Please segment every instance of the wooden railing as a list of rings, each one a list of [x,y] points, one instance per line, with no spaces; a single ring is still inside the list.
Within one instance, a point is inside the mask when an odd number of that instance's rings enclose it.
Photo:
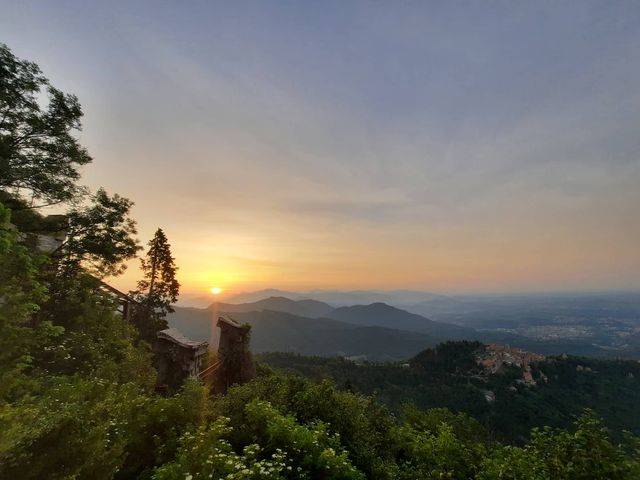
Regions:
[[[120,304],[121,310],[120,312],[123,316],[125,320],[130,320],[131,310],[131,305],[139,305],[139,302],[129,295],[121,291],[99,279],[97,279],[100,284],[100,289],[104,290],[118,299]]]
[[[137,304],[138,302],[134,298],[110,285],[99,279],[100,284],[100,288],[104,289],[120,299],[132,303]]]
[[[204,379],[209,376],[216,372],[223,363],[223,361],[219,360],[206,368],[199,373],[198,376],[199,379]]]

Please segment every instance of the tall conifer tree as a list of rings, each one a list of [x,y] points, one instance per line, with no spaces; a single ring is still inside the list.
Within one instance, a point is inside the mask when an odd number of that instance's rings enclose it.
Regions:
[[[180,286],[175,276],[177,268],[174,263],[174,259],[166,236],[162,229],[158,228],[153,238],[149,243],[149,249],[145,258],[141,259],[141,267],[145,277],[138,282],[137,289],[133,293],[147,311],[161,318],[173,310],[170,305],[177,301]]]

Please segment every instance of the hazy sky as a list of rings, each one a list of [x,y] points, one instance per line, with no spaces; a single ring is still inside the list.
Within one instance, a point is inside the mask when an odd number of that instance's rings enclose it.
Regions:
[[[38,62],[55,85],[78,95],[86,113],[82,138],[95,160],[85,171],[84,182],[132,197],[142,240],[147,241],[156,227],[163,226],[173,246],[185,292],[197,294],[217,285],[230,291],[257,288],[415,288],[443,292],[640,288],[640,4],[636,2],[346,2],[194,2],[36,2],[1,2],[0,37],[18,56]],[[135,268],[115,283],[129,287],[136,277]]]

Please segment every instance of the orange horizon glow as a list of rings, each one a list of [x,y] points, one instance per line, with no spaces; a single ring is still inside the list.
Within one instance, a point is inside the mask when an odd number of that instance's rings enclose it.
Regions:
[[[584,22],[577,26],[575,11],[551,12],[558,21],[537,24],[539,6],[523,7],[523,14],[496,15],[488,10],[472,15],[433,14],[429,9],[403,8],[390,4],[365,13],[355,9],[335,24],[323,16],[294,23],[289,15],[236,15],[231,1],[228,16],[217,5],[190,19],[188,28],[174,28],[174,18],[188,18],[177,3],[162,14],[154,10],[144,29],[133,29],[130,17],[105,5],[83,10],[96,26],[109,17],[109,27],[84,30],[87,42],[77,42],[77,8],[57,6],[3,11],[3,39],[20,57],[35,61],[58,88],[77,95],[85,111],[81,141],[95,161],[82,170],[82,184],[131,198],[142,246],[162,227],[172,246],[182,298],[192,294],[210,302],[214,286],[221,289],[215,300],[231,298],[234,293],[269,288],[297,291],[316,290],[414,289],[439,293],[625,290],[640,290],[640,143],[635,126],[639,123],[640,67],[629,59],[639,51],[640,38],[633,29],[619,29],[616,22],[599,22],[599,15],[577,15]],[[126,292],[142,277],[136,260],[124,275],[107,281]],[[545,35],[518,35],[526,18]],[[347,36],[333,34],[345,25],[345,17],[357,22]],[[115,42],[103,32],[124,31]]]

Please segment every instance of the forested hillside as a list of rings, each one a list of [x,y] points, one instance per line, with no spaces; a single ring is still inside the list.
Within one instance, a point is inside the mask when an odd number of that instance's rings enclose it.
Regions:
[[[529,385],[522,381],[523,370],[515,365],[495,374],[487,374],[477,365],[476,356],[485,346],[474,342],[450,342],[422,352],[407,363],[359,363],[340,358],[305,357],[293,354],[275,353],[260,355],[259,360],[279,370],[294,372],[315,380],[330,378],[343,388],[374,397],[399,412],[403,404],[410,403],[422,408],[446,408],[471,415],[478,420],[499,439],[511,442],[522,442],[527,438],[531,428],[545,426],[568,427],[577,414],[587,408],[595,412],[620,436],[625,429],[640,434],[640,362],[634,361],[599,360],[582,357],[550,357],[532,365],[532,374],[535,384]]]

